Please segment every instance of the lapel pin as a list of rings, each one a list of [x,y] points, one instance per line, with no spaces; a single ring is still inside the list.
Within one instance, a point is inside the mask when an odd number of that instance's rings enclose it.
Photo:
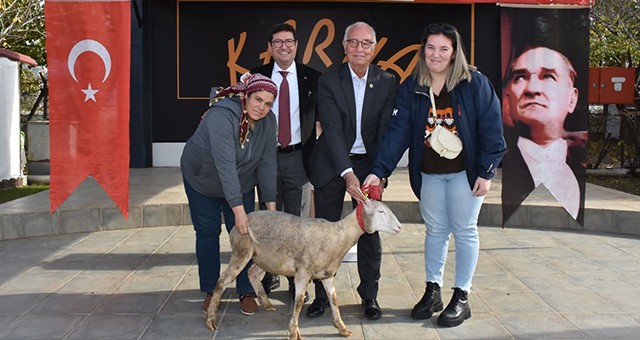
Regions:
[[[371,82],[369,85],[369,88],[373,88],[374,86]]]

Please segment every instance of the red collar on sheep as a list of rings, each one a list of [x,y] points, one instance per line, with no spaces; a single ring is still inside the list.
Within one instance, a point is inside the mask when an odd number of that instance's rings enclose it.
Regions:
[[[381,191],[379,186],[373,186],[366,188],[362,187],[362,190],[368,198],[380,201],[381,199]],[[357,204],[356,212],[357,220],[360,228],[365,232],[364,219],[364,206],[361,202]]]

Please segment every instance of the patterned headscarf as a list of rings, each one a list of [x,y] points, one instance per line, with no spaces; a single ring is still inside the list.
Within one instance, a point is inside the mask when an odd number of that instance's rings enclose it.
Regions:
[[[211,105],[227,97],[231,97],[235,95],[239,95],[241,99],[242,109],[242,114],[240,122],[240,142],[243,147],[247,139],[249,128],[248,116],[246,112],[245,105],[246,96],[253,92],[260,91],[266,91],[271,93],[276,97],[278,92],[277,86],[270,78],[258,73],[252,74],[247,72],[241,77],[239,82],[234,85],[228,87],[217,91],[216,96],[211,100],[210,105]]]

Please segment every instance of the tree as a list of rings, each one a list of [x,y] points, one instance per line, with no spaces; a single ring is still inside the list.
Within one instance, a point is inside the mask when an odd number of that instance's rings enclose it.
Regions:
[[[636,168],[640,165],[640,114],[640,103],[638,71],[640,67],[640,16],[640,2],[636,0],[598,0],[590,10],[590,65],[596,67],[627,67],[636,68],[636,78],[635,82],[636,94],[635,108],[631,106],[618,105],[621,116],[621,140],[617,142],[621,149],[622,164],[627,153],[628,163],[632,174],[637,176]],[[612,141],[607,141],[599,156],[603,157]],[[594,118],[590,123],[593,133],[593,127],[598,125]]]
[[[44,1],[40,0],[0,0],[0,47],[28,55],[33,58],[41,65],[46,65],[45,35],[44,18]]]
[[[640,2],[636,0],[600,0],[595,2],[590,12],[590,65],[597,67],[609,66],[626,67],[638,67],[640,63],[640,20]]]

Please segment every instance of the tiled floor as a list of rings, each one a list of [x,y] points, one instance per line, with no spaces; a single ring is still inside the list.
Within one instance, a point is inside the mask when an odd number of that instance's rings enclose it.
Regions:
[[[0,249],[0,339],[281,339],[287,336],[290,307],[286,281],[270,296],[278,311],[268,312],[261,309],[252,317],[242,316],[233,288],[227,288],[219,316],[219,329],[213,333],[205,327],[201,304],[203,296],[198,290],[197,267],[194,252],[194,238],[179,172],[176,168],[131,169],[130,218],[125,221],[108,197],[92,179],[86,180],[54,214],[49,214],[48,191],[0,205]],[[582,229],[562,229],[552,225],[558,205],[545,189],[537,189],[525,202],[524,216],[537,218],[543,228],[493,228],[500,201],[500,180],[496,179],[481,214],[481,253],[470,297],[473,317],[460,326],[446,329],[435,326],[436,315],[429,322],[410,319],[410,310],[424,293],[424,226],[419,221],[415,198],[409,189],[406,170],[399,170],[392,177],[384,198],[403,222],[403,231],[397,235],[383,235],[383,264],[379,301],[385,314],[382,319],[373,322],[363,317],[356,289],[359,282],[355,263],[344,263],[335,279],[343,319],[356,339],[640,339],[640,235],[639,231],[640,197],[587,184],[586,220]],[[310,339],[341,338],[328,315],[310,320],[303,314],[299,317],[302,336]],[[449,301],[455,263],[455,245],[451,242],[443,292],[445,304]],[[221,240],[223,263],[228,261],[230,247],[225,233]]]
[[[446,329],[435,326],[436,316],[425,322],[409,318],[411,308],[424,292],[423,225],[405,223],[399,235],[383,235],[383,264],[379,301],[385,314],[381,320],[369,321],[363,317],[356,290],[358,282],[356,263],[344,263],[335,279],[343,318],[353,333],[352,339],[559,339],[637,339],[640,329],[640,241],[637,237],[544,230],[480,227],[481,254],[470,298],[473,317],[460,326]],[[268,312],[260,308],[251,318],[240,314],[238,302],[232,288],[227,288],[219,317],[219,329],[213,333],[205,327],[201,305],[202,295],[198,290],[197,267],[193,251],[194,234],[191,226],[169,226],[84,233],[0,241],[0,339],[285,339],[290,312],[286,282],[270,296],[277,312]],[[329,314],[317,319],[309,319],[303,314],[300,319],[301,334],[307,338],[341,338],[332,324]],[[452,241],[445,277],[444,300],[449,301],[455,263],[455,248]],[[223,260],[228,262],[229,248],[227,236],[223,232],[222,247]]]

